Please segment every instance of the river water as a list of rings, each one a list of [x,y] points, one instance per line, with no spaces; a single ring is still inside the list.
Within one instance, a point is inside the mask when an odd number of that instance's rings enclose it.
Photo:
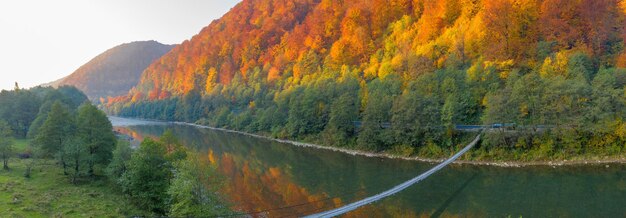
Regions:
[[[201,153],[202,159],[216,165],[219,171],[226,179],[222,192],[233,208],[256,217],[297,217],[327,210],[379,193],[426,171],[435,165],[421,162],[357,156],[325,150],[295,146],[238,134],[183,125],[116,118],[111,118],[116,130],[138,141],[146,137],[157,137],[167,129],[171,129],[185,145]],[[626,217],[626,166],[621,164],[556,167],[538,167],[506,168],[452,164],[423,181],[391,197],[349,213],[346,217],[549,217]]]

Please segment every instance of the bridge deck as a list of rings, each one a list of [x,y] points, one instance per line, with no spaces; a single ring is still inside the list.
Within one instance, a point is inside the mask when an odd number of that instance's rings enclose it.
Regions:
[[[474,140],[464,148],[456,154],[440,164],[416,177],[381,193],[347,205],[342,206],[342,207],[319,213],[307,216],[305,217],[332,217],[340,215],[356,209],[360,207],[374,202],[397,193],[426,178],[454,161],[464,154],[474,146],[480,139],[480,134],[478,134]]]

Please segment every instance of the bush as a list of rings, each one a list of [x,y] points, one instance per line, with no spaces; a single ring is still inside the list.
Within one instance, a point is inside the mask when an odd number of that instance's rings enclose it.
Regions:
[[[415,150],[415,148],[411,146],[402,144],[401,145],[397,145],[393,146],[390,152],[393,154],[405,157],[408,157],[414,154]]]

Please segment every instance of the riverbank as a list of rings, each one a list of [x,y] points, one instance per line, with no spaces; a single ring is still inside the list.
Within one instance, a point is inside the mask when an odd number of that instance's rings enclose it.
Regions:
[[[415,156],[411,156],[407,157],[388,153],[378,153],[352,149],[327,146],[316,144],[283,139],[274,138],[269,136],[228,129],[208,126],[192,123],[176,121],[163,121],[134,118],[128,118],[153,123],[168,123],[192,126],[199,128],[203,128],[244,135],[257,138],[304,147],[328,150],[336,152],[340,152],[352,155],[380,158],[398,159],[410,161],[416,161],[435,164],[443,161],[447,158],[426,158]],[[457,160],[452,164],[459,165],[494,166],[497,167],[521,167],[544,166],[549,166],[553,167],[562,166],[591,165],[604,165],[610,167],[610,164],[626,164],[626,156],[610,156],[602,157],[592,156],[588,157],[580,156],[576,156],[569,159],[562,160],[520,161],[492,160]],[[140,123],[135,122],[130,122],[132,126]],[[127,119],[119,117],[111,117],[116,118]],[[465,156],[472,153],[470,151]]]
[[[249,136],[193,126],[170,123],[163,125],[130,126],[123,129],[128,133],[141,138],[155,137],[171,130],[183,143],[198,151],[209,162],[213,164],[226,179],[224,197],[234,203],[233,208],[243,211],[257,211],[314,201],[323,203],[291,208],[268,214],[271,218],[296,214],[307,215],[315,208],[331,209],[377,194],[403,183],[430,169],[436,165],[417,161],[406,161],[399,159],[373,158],[314,148],[305,148]],[[619,173],[626,170],[626,164],[612,164],[607,168],[603,165],[594,164],[574,166],[500,167],[453,164],[399,194],[358,211],[356,216],[396,217],[409,216],[457,216],[465,214],[472,216],[577,216],[593,216],[593,214],[611,217],[623,214],[624,196],[623,175]],[[414,196],[429,196],[430,200],[416,205]],[[478,146],[474,155],[465,158],[475,158],[483,147]],[[537,196],[541,196],[542,204],[536,205]],[[472,204],[468,205],[465,199],[472,199]],[[336,204],[334,199],[340,199],[342,203]],[[316,140],[313,136],[304,140]],[[270,135],[263,132],[257,135]],[[512,205],[506,202],[519,202]]]
[[[377,153],[351,149],[326,146],[315,144],[275,138],[267,136],[245,132],[196,124],[176,121],[170,123],[193,126],[199,128],[203,128],[227,132],[239,134],[262,139],[304,147],[308,147],[327,150],[349,154],[369,157],[397,159],[430,163],[439,163],[445,160],[446,158],[435,159],[429,158],[424,158],[415,156],[407,157],[386,153]],[[576,157],[566,160],[529,161],[493,161],[471,160],[457,160],[452,164],[463,165],[494,166],[499,167],[519,167],[542,166],[553,166],[551,167],[562,166],[589,165],[591,164],[610,166],[609,164],[626,164],[626,157],[607,157],[606,159],[594,158],[584,159],[580,157],[577,158]]]

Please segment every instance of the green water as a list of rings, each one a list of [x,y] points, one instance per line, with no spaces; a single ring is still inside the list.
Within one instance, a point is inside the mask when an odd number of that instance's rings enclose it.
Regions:
[[[251,215],[258,217],[296,217],[326,210],[384,191],[431,168],[432,164],[409,161],[365,157],[311,148],[304,148],[236,134],[182,125],[151,125],[117,127],[120,131],[139,139],[159,135],[169,128],[186,144],[201,153],[205,160],[217,165],[219,172],[228,178],[222,192],[237,210],[244,212],[258,212]],[[347,214],[347,217],[505,217],[626,217],[626,166],[614,164],[593,166],[504,168],[481,166],[464,166],[452,164],[423,181],[394,196]]]

